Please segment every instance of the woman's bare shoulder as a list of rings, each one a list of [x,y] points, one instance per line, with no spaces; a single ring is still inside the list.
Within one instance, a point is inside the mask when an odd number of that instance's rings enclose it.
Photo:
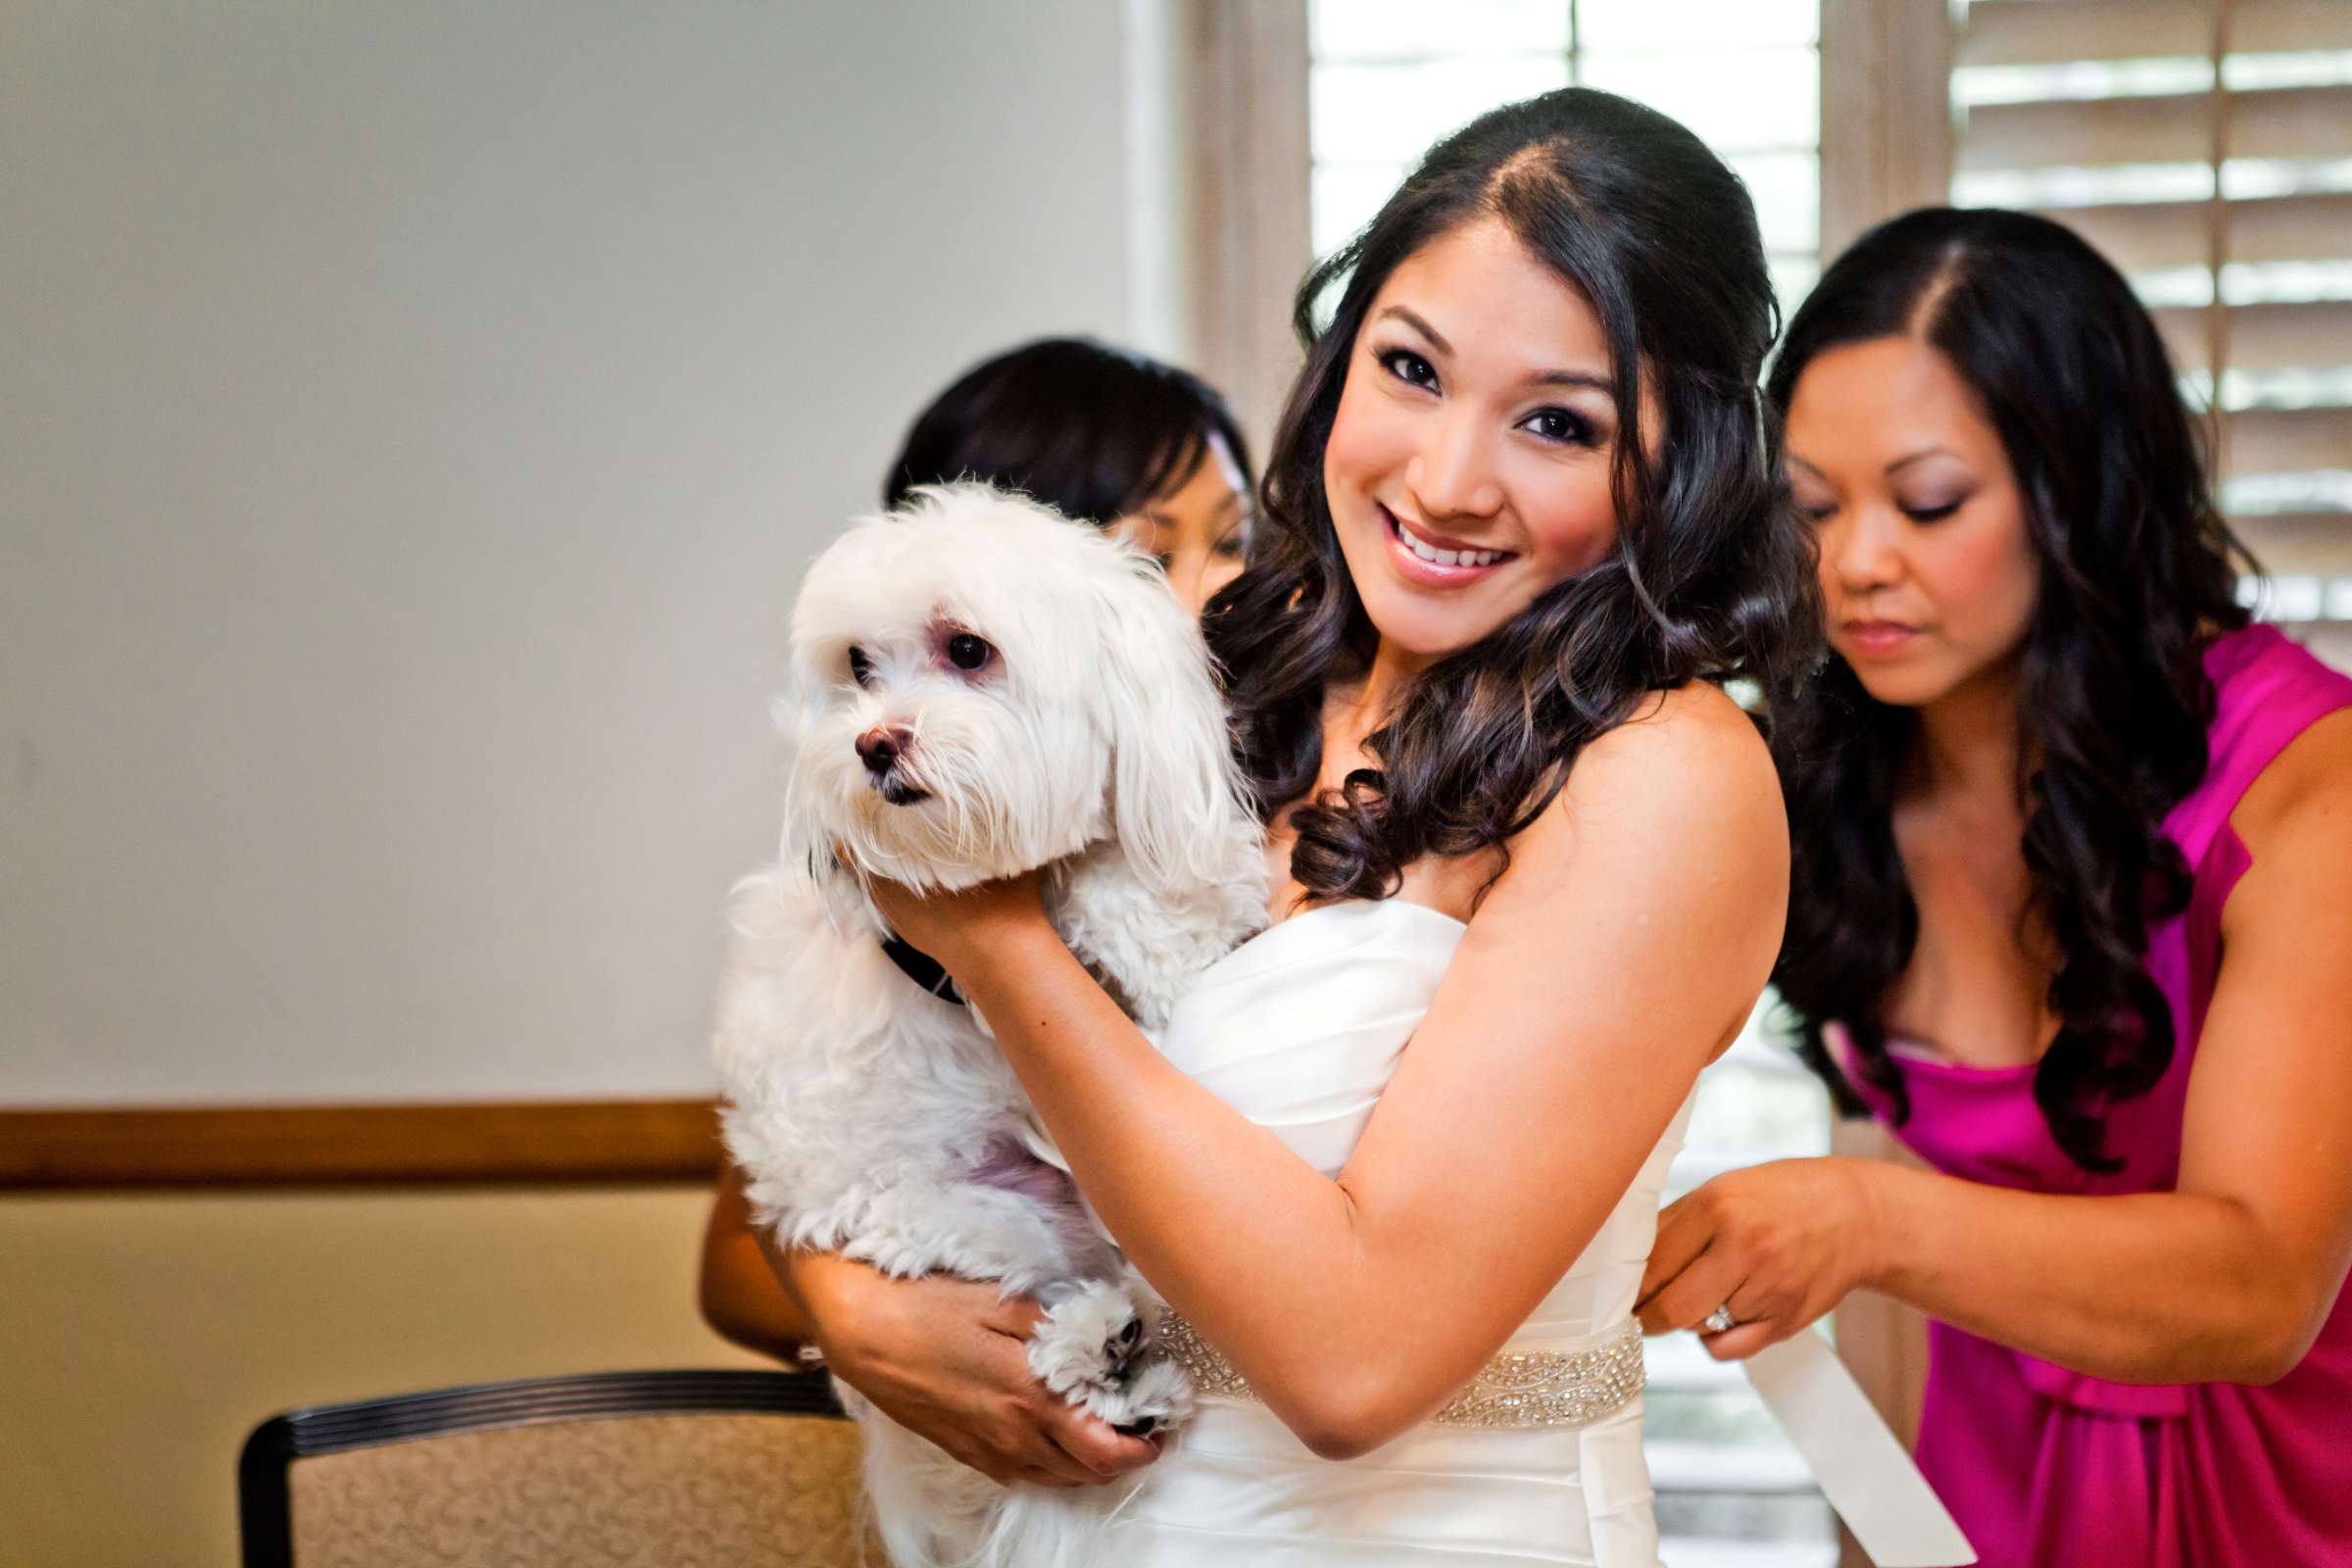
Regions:
[[[1541,968],[1584,982],[1593,971],[1558,962],[1562,943],[1637,991],[1671,992],[1693,1072],[1738,1032],[1770,973],[1787,914],[1789,861],[1786,817],[1769,753],[1747,715],[1722,692],[1707,687],[1661,694],[1631,719],[1586,746],[1560,792],[1510,845],[1510,863],[1479,907],[1465,952],[1496,974]]]
[[[2281,750],[2246,790],[2231,813],[2231,824],[2256,861],[2296,848],[2301,839],[2325,840],[2332,826],[2352,817],[2352,709],[2340,709],[2313,722]]]
[[[1687,872],[1711,885],[1785,890],[1788,865],[1787,824],[1779,784],[1768,749],[1750,716],[1717,686],[1696,683],[1649,697],[1633,716],[1586,745],[1558,795],[1512,843],[1513,874],[1563,870],[1606,843],[1611,862],[1641,861],[1661,876]]]
[[[1679,689],[1653,694],[1626,720],[1592,740],[1579,756],[1562,797],[1610,798],[1630,789],[1645,796],[1664,791],[1664,804],[1677,808],[1734,808],[1769,806],[1777,819],[1781,794],[1769,751],[1752,717],[1716,685],[1694,681]]]

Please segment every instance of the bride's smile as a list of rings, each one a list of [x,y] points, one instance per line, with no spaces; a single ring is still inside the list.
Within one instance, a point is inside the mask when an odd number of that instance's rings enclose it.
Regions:
[[[1419,663],[1474,644],[1556,583],[1599,561],[1614,546],[1619,517],[1611,481],[1619,419],[1608,336],[1589,304],[1565,279],[1537,260],[1500,220],[1465,224],[1432,242],[1395,269],[1358,332],[1325,458],[1325,487],[1343,553],[1374,626],[1396,654]]]

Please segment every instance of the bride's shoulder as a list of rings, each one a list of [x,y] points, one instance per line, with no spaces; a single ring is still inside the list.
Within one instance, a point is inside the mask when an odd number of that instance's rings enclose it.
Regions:
[[[1664,804],[1722,808],[1745,801],[1779,803],[1779,787],[1770,753],[1753,718],[1716,685],[1694,682],[1676,689],[1651,693],[1624,720],[1588,743],[1576,757],[1560,798],[1569,802],[1606,800],[1631,789],[1644,796],[1665,791]]]
[[[1513,868],[1537,871],[1593,858],[1650,859],[1660,867],[1709,865],[1713,874],[1738,880],[1786,878],[1788,858],[1786,818],[1778,779],[1768,748],[1751,717],[1717,686],[1697,682],[1646,697],[1631,715],[1582,748],[1559,793],[1512,843]]]

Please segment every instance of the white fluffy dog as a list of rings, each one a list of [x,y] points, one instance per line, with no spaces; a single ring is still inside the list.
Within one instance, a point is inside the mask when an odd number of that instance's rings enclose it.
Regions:
[[[859,520],[810,567],[793,618],[794,699],[777,713],[796,738],[781,860],[738,885],[715,1033],[728,1147],[746,1172],[753,1212],[789,1247],[836,1250],[901,1277],[937,1272],[995,1282],[1046,1304],[1028,1358],[1047,1387],[1130,1432],[1167,1429],[1190,1412],[1183,1373],[1154,1352],[1155,1305],[1059,1171],[1039,1158],[1027,1101],[975,1011],[883,928],[841,859],[917,888],[950,890],[1045,866],[1048,913],[1076,954],[1144,1028],[1155,1028],[1200,972],[1262,923],[1266,876],[1259,831],[1232,768],[1221,704],[1195,625],[1145,557],[1093,528],[984,485],[930,487],[899,513]],[[901,1566],[1083,1564],[1118,1489],[999,1488],[846,1395],[866,1435],[868,1489],[884,1540]]]

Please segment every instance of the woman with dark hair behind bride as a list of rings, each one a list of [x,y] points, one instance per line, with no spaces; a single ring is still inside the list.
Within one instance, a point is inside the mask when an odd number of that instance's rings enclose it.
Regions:
[[[1820,677],[1775,705],[1772,739],[1790,808],[1793,864],[1788,936],[1774,978],[1838,1099],[1882,1116],[1934,1172],[1858,1159],[1787,1160],[1722,1176],[1667,1210],[1643,1289],[1647,1328],[1706,1327],[1716,1355],[1740,1358],[1805,1326],[1857,1286],[1905,1299],[1936,1320],[1917,1457],[1990,1568],[2229,1568],[2351,1561],[2352,1302],[2342,1293],[2352,1240],[2352,684],[2237,607],[2230,538],[2159,335],[2123,277],[2065,227],[2020,213],[1923,211],[1885,223],[1838,261],[1793,320],[1771,376],[1797,508],[1815,530],[1834,659]]]

